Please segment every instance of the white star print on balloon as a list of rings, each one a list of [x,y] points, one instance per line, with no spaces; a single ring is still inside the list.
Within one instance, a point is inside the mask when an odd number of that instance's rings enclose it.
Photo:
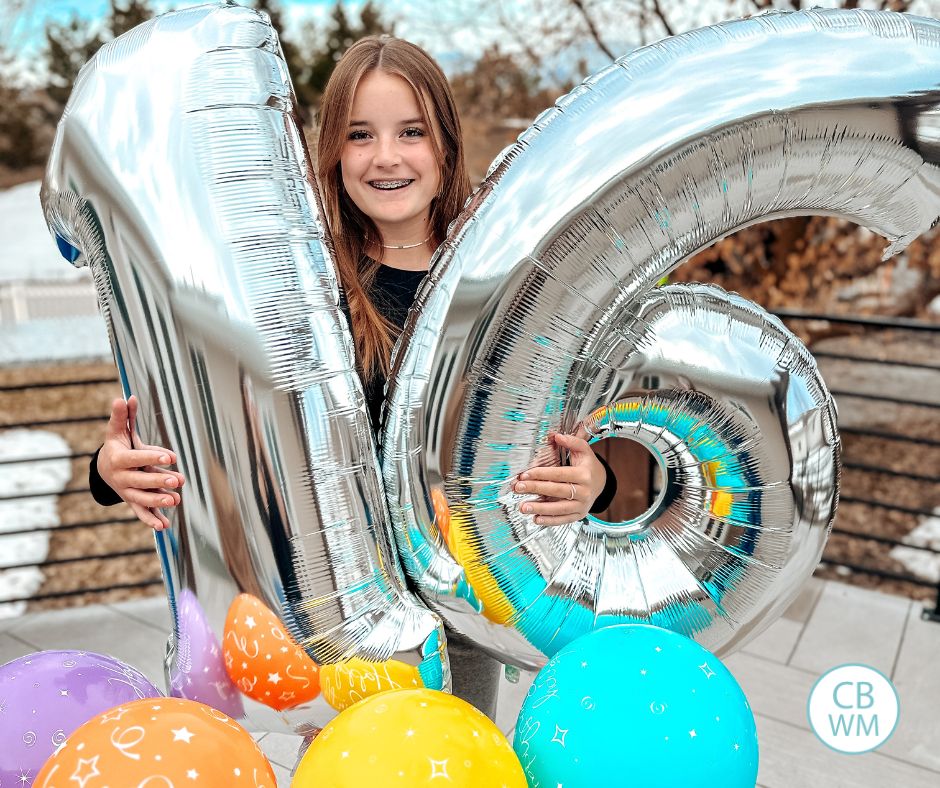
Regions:
[[[89,779],[100,774],[100,772],[97,768],[97,763],[99,759],[97,755],[90,759],[79,759],[76,769],[69,779],[79,784],[79,788],[84,788]]]
[[[173,741],[183,741],[189,744],[194,734],[188,730],[185,726],[178,729],[170,729],[174,735]]]

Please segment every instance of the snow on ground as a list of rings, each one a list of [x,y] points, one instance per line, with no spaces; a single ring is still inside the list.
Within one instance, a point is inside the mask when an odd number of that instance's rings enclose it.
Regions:
[[[921,550],[905,547],[895,547],[890,552],[891,557],[904,565],[914,574],[933,583],[940,583],[940,555]],[[910,544],[928,547],[940,551],[940,506],[934,509],[934,516],[925,518],[902,540]]]
[[[15,324],[0,325],[0,366],[18,364],[108,360],[113,357],[103,317],[96,315],[36,320]]]
[[[32,181],[0,192],[0,288],[13,283],[40,283],[54,281],[86,281],[91,288],[91,275],[87,267],[75,268],[59,254],[54,239],[46,227],[39,199],[40,181]],[[104,322],[99,314],[28,320],[24,322],[0,324],[0,365],[110,359],[111,353]]]
[[[57,495],[0,502],[0,568],[26,563],[41,562],[48,554],[49,532],[39,532],[16,535],[3,535],[7,532],[58,525]],[[0,466],[0,496],[63,490],[70,479],[71,467],[68,458],[37,462],[28,462]],[[41,430],[16,429],[0,432],[0,460],[70,454],[70,447],[59,434]],[[41,587],[44,577],[37,567],[0,571],[0,600],[32,595]],[[4,604],[0,601],[0,619],[22,615],[26,608],[26,602]]]
[[[4,239],[0,252],[0,283],[29,280],[68,280],[91,279],[87,267],[76,268],[69,264],[58,252],[55,241],[46,226],[39,199],[40,181],[33,181],[0,191],[0,238]]]

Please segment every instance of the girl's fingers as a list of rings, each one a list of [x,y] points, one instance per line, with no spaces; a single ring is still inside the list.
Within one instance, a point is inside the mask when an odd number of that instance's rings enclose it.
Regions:
[[[153,511],[146,507],[134,503],[130,503],[131,508],[136,517],[143,523],[157,531],[159,531],[169,527],[169,521],[159,510]]]
[[[586,482],[589,474],[582,468],[577,468],[570,466],[534,466],[519,474],[518,481],[525,483],[543,481],[582,484]]]
[[[150,465],[140,467],[140,470],[148,473],[157,474],[164,478],[175,477],[176,484],[163,483],[162,486],[167,487],[174,487],[181,488],[185,483],[185,478],[182,473],[168,469],[164,469],[158,466]],[[152,484],[148,486],[161,486],[156,484]]]
[[[117,453],[111,462],[115,469],[124,470],[135,470],[147,466],[163,466],[172,464],[170,454],[164,450],[130,449]]]
[[[584,452],[591,451],[589,443],[584,439],[575,435],[570,435],[562,433],[553,433],[548,437],[557,445],[574,452]]]
[[[575,501],[555,501],[549,502],[529,501],[524,503],[520,506],[520,510],[525,514],[530,514],[552,516],[570,515],[575,518],[580,518],[580,509],[579,502]]]
[[[144,490],[129,488],[119,492],[127,502],[150,508],[170,507],[178,505],[180,498],[178,494],[170,491],[156,489]]]
[[[572,500],[572,484],[574,484],[574,497],[577,498],[582,493],[577,484],[565,482],[525,481],[519,481],[514,484],[513,489],[516,493],[534,494],[557,499]]]
[[[179,475],[174,472],[162,470],[153,466],[145,466],[139,470],[125,471],[118,475],[116,479],[120,486],[127,488],[135,488],[144,490],[165,488],[172,490],[181,487]]]
[[[177,464],[177,455],[171,450],[160,446],[141,443],[137,447],[138,449],[152,451],[161,453],[161,455],[169,457],[169,462],[164,464]]]
[[[127,404],[123,399],[117,398],[112,403],[111,412],[108,424],[106,430],[106,440],[114,438],[122,439],[126,440],[128,411]]]

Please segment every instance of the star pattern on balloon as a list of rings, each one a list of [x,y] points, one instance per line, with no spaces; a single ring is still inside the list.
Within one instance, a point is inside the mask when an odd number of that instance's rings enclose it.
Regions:
[[[118,707],[98,718],[104,723],[119,721],[124,714],[126,713],[127,709],[123,707]]]
[[[320,668],[295,641],[275,614],[253,595],[240,594],[231,603],[225,622],[223,640],[223,658],[227,675],[241,693],[276,710],[284,710],[312,700],[320,694]]]
[[[431,766],[431,773],[429,779],[443,778],[449,780],[450,778],[447,772],[447,767],[448,759],[436,760],[429,758]]]
[[[173,741],[182,741],[189,744],[194,735],[194,734],[188,730],[185,726],[178,729],[171,729],[173,736]]]
[[[565,747],[565,738],[567,734],[569,729],[561,729],[556,722],[555,728],[555,732],[551,740],[553,742],[557,742],[563,747]]]
[[[96,755],[89,759],[85,759],[79,758],[77,766],[75,770],[70,777],[70,780],[76,782],[80,788],[84,788],[88,780],[101,774],[97,767],[100,756]]]

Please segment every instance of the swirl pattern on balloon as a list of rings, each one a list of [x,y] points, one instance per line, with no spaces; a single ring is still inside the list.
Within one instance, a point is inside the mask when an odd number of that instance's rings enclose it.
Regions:
[[[790,334],[759,308],[716,293],[654,293],[656,282],[695,252],[736,229],[767,219],[818,212],[843,216],[887,236],[892,255],[933,224],[940,213],[940,146],[936,146],[940,22],[892,13],[817,10],[769,14],[698,30],[637,50],[593,76],[540,116],[495,163],[440,249],[395,353],[384,422],[383,471],[402,561],[423,599],[453,627],[505,661],[535,668],[567,642],[601,624],[642,621],[678,630],[721,654],[755,636],[786,607],[819,560],[838,498],[839,445],[831,399],[811,359]],[[510,482],[533,463],[558,464],[545,445],[550,431],[575,432],[585,421],[604,436],[627,430],[667,465],[666,508],[628,526],[587,521],[562,527],[538,528],[521,512]],[[655,376],[633,374],[649,362],[643,344],[661,349]],[[438,527],[441,494],[446,499],[447,534]]]

